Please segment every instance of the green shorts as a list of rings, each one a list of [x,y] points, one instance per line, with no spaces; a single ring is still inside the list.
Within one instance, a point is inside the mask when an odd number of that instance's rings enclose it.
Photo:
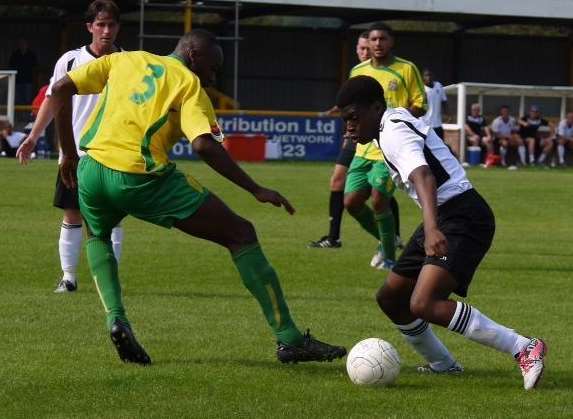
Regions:
[[[160,226],[171,228],[176,221],[186,219],[199,209],[209,194],[197,181],[177,170],[174,164],[161,174],[132,174],[114,170],[106,167],[89,156],[84,156],[79,163],[78,170],[79,198],[80,210],[90,231],[94,236],[106,239],[110,237],[111,231],[125,216],[130,215]]]
[[[373,188],[380,192],[384,196],[389,198],[394,194],[395,187],[388,169],[383,161],[369,160],[358,156],[354,156],[347,174],[344,193],[350,193],[362,190],[369,190]]]

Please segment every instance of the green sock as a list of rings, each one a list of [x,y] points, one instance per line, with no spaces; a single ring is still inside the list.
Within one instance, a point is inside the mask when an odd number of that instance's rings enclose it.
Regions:
[[[107,326],[110,330],[114,321],[118,319],[129,325],[122,302],[121,291],[118,274],[117,262],[114,256],[113,249],[110,241],[105,241],[98,238],[92,238],[87,241],[86,247],[89,266],[97,290],[105,310],[107,319]]]
[[[356,219],[363,229],[373,236],[376,240],[380,240],[379,237],[379,232],[376,221],[375,222],[374,214],[370,207],[364,205],[361,211],[357,215],[350,214]]]
[[[391,210],[387,210],[384,212],[379,214],[375,214],[374,218],[376,222],[379,234],[381,239],[382,247],[383,252],[386,259],[396,260],[395,247],[395,229],[394,218]]]
[[[296,345],[302,342],[303,336],[296,326],[290,315],[288,307],[283,295],[276,272],[269,263],[257,242],[242,249],[233,256],[234,263],[237,267],[243,282],[245,286],[258,301],[262,309],[264,315],[276,336],[278,341],[288,344]]]

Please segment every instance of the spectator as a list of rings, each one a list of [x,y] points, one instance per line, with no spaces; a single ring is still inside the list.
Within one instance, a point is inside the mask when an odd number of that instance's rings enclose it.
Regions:
[[[444,132],[442,126],[442,113],[447,113],[447,97],[441,83],[433,79],[433,73],[428,69],[424,69],[423,76],[424,86],[427,98],[428,108],[427,112],[421,118],[425,123],[431,127],[442,140],[444,139]]]
[[[492,123],[491,128],[493,132],[495,141],[499,141],[501,160],[502,166],[507,166],[508,161],[510,163],[508,167],[509,170],[517,170],[515,152],[516,150],[522,165],[525,165],[525,155],[526,153],[524,143],[520,136],[517,133],[518,129],[518,125],[514,117],[510,116],[510,109],[506,104],[500,107],[499,115]]]
[[[559,165],[563,167],[566,165],[565,160],[565,149],[567,148],[573,151],[573,112],[568,112],[565,119],[561,120],[558,126],[557,133],[557,145],[558,157]]]
[[[542,147],[542,151],[537,162],[539,164],[543,164],[548,154],[552,151],[553,145],[553,132],[547,120],[541,117],[540,109],[536,105],[532,105],[527,115],[525,115],[520,119],[519,124],[520,125],[519,134],[522,140],[527,144],[529,161],[529,165],[535,165],[535,155],[536,148]],[[546,127],[546,128],[540,131],[540,127]]]
[[[481,113],[481,107],[479,103],[473,103],[470,109],[470,113],[466,118],[464,129],[469,146],[477,146],[486,149],[486,163],[488,157],[494,154],[494,145],[492,132],[485,118]]]
[[[15,98],[16,104],[24,105],[28,105],[32,102],[33,96],[34,71],[38,63],[36,55],[28,46],[28,42],[24,39],[19,39],[18,44],[18,48],[12,52],[9,62],[10,68],[17,71],[16,80],[16,96]]]
[[[22,132],[17,131],[13,131],[13,126],[8,122],[0,132],[0,139],[1,155],[8,157],[15,157],[17,149],[26,136],[26,134]]]

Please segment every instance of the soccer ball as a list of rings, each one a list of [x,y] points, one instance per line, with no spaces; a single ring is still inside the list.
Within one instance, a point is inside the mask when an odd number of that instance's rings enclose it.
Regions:
[[[397,351],[389,342],[376,338],[369,338],[359,342],[352,348],[347,357],[346,367],[349,377],[354,384],[363,385],[388,385],[393,383],[396,379],[400,370],[400,359]]]

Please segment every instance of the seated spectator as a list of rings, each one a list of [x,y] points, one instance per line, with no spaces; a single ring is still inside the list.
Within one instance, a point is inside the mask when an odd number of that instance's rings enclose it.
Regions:
[[[470,114],[466,118],[464,129],[469,146],[477,146],[486,149],[486,156],[494,155],[494,149],[493,136],[485,118],[481,114],[481,107],[478,102],[471,105]]]
[[[519,124],[520,125],[519,134],[523,141],[527,144],[529,157],[529,165],[535,165],[536,161],[535,159],[536,149],[542,148],[542,151],[537,161],[538,164],[543,164],[547,156],[553,149],[553,131],[549,123],[546,119],[542,118],[540,110],[536,105],[532,105],[527,115],[525,115],[520,119]],[[541,132],[539,131],[540,127],[545,127]]]
[[[13,126],[8,122],[0,132],[0,141],[1,155],[8,157],[16,157],[16,151],[26,136],[26,134],[22,132],[17,131],[13,131]]]
[[[524,143],[520,136],[518,134],[518,125],[514,117],[510,116],[510,109],[506,104],[500,107],[499,116],[493,120],[491,128],[493,132],[495,141],[499,142],[501,160],[502,166],[507,166],[509,162],[508,170],[513,170],[517,169],[516,162],[517,158],[515,155],[516,150],[522,165],[525,165],[525,157],[526,153]]]
[[[565,148],[573,150],[573,112],[568,112],[565,119],[561,120],[558,126],[557,133],[557,146],[559,166],[565,167]]]

